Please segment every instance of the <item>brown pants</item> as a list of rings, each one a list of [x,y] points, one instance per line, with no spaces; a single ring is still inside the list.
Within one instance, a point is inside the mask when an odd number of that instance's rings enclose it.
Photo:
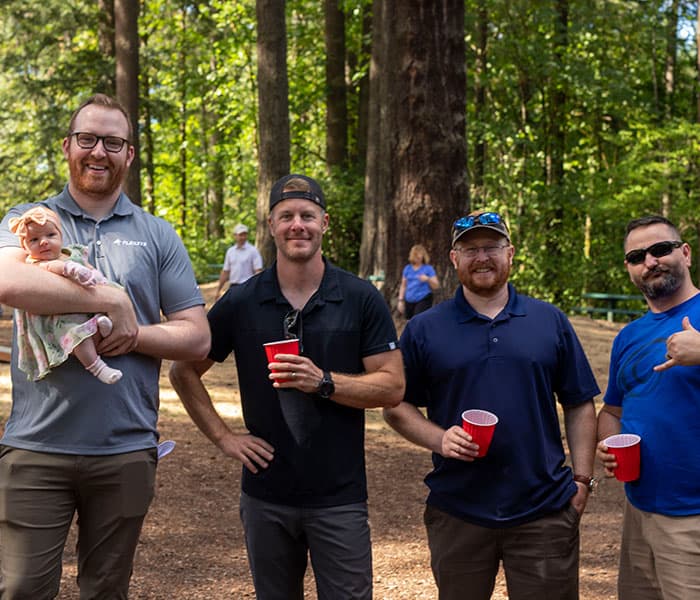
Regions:
[[[500,529],[480,527],[456,518],[428,505],[424,516],[431,555],[431,565],[441,600],[488,600],[493,592],[499,564],[502,560],[510,600],[578,600],[579,520],[577,512],[571,505],[561,511],[526,524]]]
[[[0,595],[4,600],[26,599],[49,600],[58,594],[61,576],[62,553],[74,514],[78,513],[78,579],[81,600],[96,599],[126,599],[135,551],[143,521],[153,496],[157,458],[155,449],[108,456],[82,456],[44,453],[0,447],[0,564],[1,568]]]
[[[697,600],[700,596],[700,515],[674,517],[641,511],[626,501],[624,513],[618,592],[620,600]]]

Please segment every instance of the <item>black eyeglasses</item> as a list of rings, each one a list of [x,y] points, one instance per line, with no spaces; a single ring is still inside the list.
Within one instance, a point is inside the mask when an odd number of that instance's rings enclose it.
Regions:
[[[123,138],[115,136],[101,136],[86,132],[71,132],[68,137],[75,136],[78,147],[85,149],[93,149],[101,139],[103,146],[106,151],[112,153],[119,153],[125,144],[129,144],[130,142]]]
[[[626,262],[633,265],[641,264],[645,259],[647,253],[651,254],[654,258],[660,258],[669,255],[673,250],[683,246],[683,241],[662,241],[654,244],[646,248],[632,250],[625,255]]]
[[[492,212],[485,212],[478,215],[472,215],[461,218],[454,222],[453,227],[460,230],[465,230],[470,228],[477,224],[485,225],[502,223],[502,220],[499,214]]]
[[[284,339],[299,339],[300,352],[303,352],[302,341],[303,334],[301,309],[293,309],[286,314],[283,319],[283,331]]]

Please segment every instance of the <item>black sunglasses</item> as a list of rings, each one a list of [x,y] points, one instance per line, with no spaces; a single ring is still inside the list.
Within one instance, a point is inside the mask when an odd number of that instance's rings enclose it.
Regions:
[[[465,230],[470,228],[477,224],[485,225],[502,223],[502,220],[499,214],[492,212],[485,212],[478,215],[473,215],[461,218],[454,222],[453,227],[454,229]]]
[[[283,331],[284,339],[299,339],[299,344],[300,352],[303,352],[302,343],[303,332],[302,323],[302,315],[300,309],[293,309],[286,314],[283,319]]]
[[[75,136],[78,147],[85,149],[91,149],[95,147],[100,140],[102,140],[104,149],[108,152],[113,153],[119,153],[122,149],[124,145],[129,143],[129,141],[123,138],[115,136],[100,136],[95,134],[84,132],[71,132],[68,137]]]
[[[648,253],[655,258],[660,258],[669,255],[673,250],[682,246],[683,242],[681,241],[662,241],[654,244],[646,248],[632,250],[625,255],[626,262],[633,265],[641,264],[645,259],[647,253]]]

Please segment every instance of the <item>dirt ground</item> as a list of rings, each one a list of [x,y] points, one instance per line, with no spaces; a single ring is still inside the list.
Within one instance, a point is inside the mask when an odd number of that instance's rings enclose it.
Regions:
[[[168,363],[162,369],[160,424],[161,439],[176,440],[176,449],[159,464],[157,494],[144,525],[131,584],[131,598],[149,600],[213,600],[254,598],[238,511],[240,465],[225,458],[193,425],[167,381]],[[385,425],[377,409],[367,413],[367,434],[366,451],[374,567],[375,600],[434,600],[437,596],[431,572],[422,516],[426,489],[422,480],[430,468],[429,453],[405,441]],[[589,502],[581,527],[581,599],[586,600],[614,600],[623,494],[621,483],[605,479]],[[578,317],[571,318],[592,364],[601,389],[605,390],[610,344],[620,325]],[[213,368],[204,378],[218,409],[236,431],[243,429],[234,363],[230,360]],[[75,545],[75,529],[65,549],[63,578],[60,599],[77,600]],[[9,365],[0,363],[0,418],[4,423],[10,408]],[[0,344],[8,344],[11,331],[7,309],[0,323]],[[508,598],[501,573],[493,598],[497,600]],[[307,575],[306,598],[316,598],[311,572]],[[214,283],[202,286],[209,300]]]

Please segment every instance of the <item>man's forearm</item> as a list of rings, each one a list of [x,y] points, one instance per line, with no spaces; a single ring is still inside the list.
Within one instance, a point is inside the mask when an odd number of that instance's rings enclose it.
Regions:
[[[410,442],[436,453],[441,453],[442,441],[445,430],[433,422],[428,420],[418,408],[406,402],[401,402],[397,407],[383,409],[384,420],[396,431]]]
[[[137,341],[136,351],[148,355],[171,360],[201,360],[206,358],[210,349],[210,330],[203,306],[197,306],[168,316],[168,320],[157,324],[140,326]]]
[[[231,431],[214,407],[210,396],[201,380],[202,376],[214,362],[206,358],[204,361],[193,362],[177,361],[172,364],[169,374],[170,381],[174,389],[180,398],[187,412],[193,421],[206,437],[216,445],[220,445],[221,440],[230,435]]]
[[[0,303],[24,310],[30,313],[40,315],[72,313],[88,313],[107,312],[129,299],[124,292],[112,286],[97,286],[86,288],[66,278],[34,265],[27,264],[22,261],[12,260],[2,257],[0,261],[0,270],[3,274],[0,283]]]
[[[621,429],[621,423],[620,416],[621,410],[617,407],[607,407],[609,406],[604,404],[598,415],[597,438],[600,441],[610,436],[620,433]]]
[[[575,473],[587,476],[593,476],[596,439],[596,425],[595,408],[592,400],[582,404],[564,409],[564,414],[566,434],[570,452],[572,465]]]

